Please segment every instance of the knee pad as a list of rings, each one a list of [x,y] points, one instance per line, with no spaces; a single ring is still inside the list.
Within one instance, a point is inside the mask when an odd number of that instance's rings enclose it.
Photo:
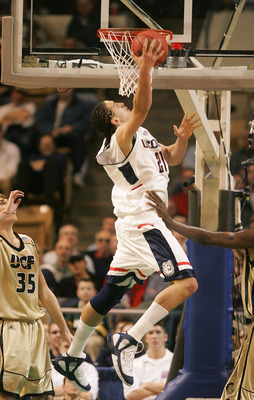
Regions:
[[[96,312],[102,315],[106,315],[116,304],[120,302],[123,296],[127,289],[127,287],[125,286],[118,286],[114,284],[110,284],[106,283],[105,285],[96,296],[93,297],[90,301],[91,306],[93,307]]]

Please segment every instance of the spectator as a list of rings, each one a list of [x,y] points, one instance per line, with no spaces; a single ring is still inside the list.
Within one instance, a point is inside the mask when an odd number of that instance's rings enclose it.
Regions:
[[[115,225],[116,217],[114,216],[108,216],[103,218],[101,226],[101,230],[105,230],[110,232],[111,233],[115,235]],[[97,250],[97,246],[95,242],[88,246],[87,251]],[[114,252],[111,253],[114,254]]]
[[[116,233],[115,228],[116,217],[114,216],[106,216],[102,221],[102,230],[104,230],[108,231],[113,234],[115,234]]]
[[[173,199],[176,204],[176,214],[180,214],[185,216],[188,217],[188,191],[193,188],[192,184],[190,184],[186,186],[184,184],[189,178],[193,177],[194,173],[194,170],[190,168],[182,168],[180,182],[177,183],[173,189],[172,199]]]
[[[147,346],[147,352],[141,357],[134,359],[133,370],[134,380],[134,384],[129,387],[124,384],[123,386],[124,390],[124,395],[126,400],[142,399],[151,400],[156,398],[157,396],[164,388],[169,370],[173,355],[166,347],[165,344],[167,340],[166,328],[163,322],[158,322],[145,334],[145,342]]]
[[[85,259],[87,263],[87,269],[92,275],[96,279],[98,291],[103,287],[106,276],[109,269],[110,264],[113,258],[110,248],[110,242],[112,235],[109,231],[103,230],[98,231],[95,236],[95,242],[98,250],[92,251],[85,251]]]
[[[49,325],[48,336],[49,346],[50,352],[50,356],[52,360],[60,354],[60,343],[61,331],[55,322],[51,322]]]
[[[82,308],[97,292],[95,281],[91,278],[82,278],[78,284],[77,286],[76,297],[75,301],[72,302],[71,307],[76,308]],[[80,316],[78,313],[67,313],[69,314],[65,314],[65,321],[66,319],[68,325],[72,330],[76,330]],[[65,306],[65,303],[61,304]]]
[[[44,135],[39,140],[38,148],[37,152],[32,153],[22,160],[19,166],[17,179],[20,189],[26,193],[28,202],[33,203],[33,200],[29,199],[29,194],[43,195],[44,199],[44,202],[53,207],[59,206],[61,204],[61,200],[64,196],[63,181],[66,164],[66,157],[64,154],[56,153],[54,141],[50,135]]]
[[[241,191],[246,194],[241,198],[240,202],[241,204],[241,221],[244,228],[248,227],[250,217],[253,211],[253,207],[251,203],[251,193],[249,197],[247,193],[248,192],[247,187],[250,183],[249,181],[248,183],[248,174],[250,178],[250,176],[247,172],[247,176],[246,177],[245,170],[241,165],[237,171],[234,169],[235,172],[233,176],[234,180],[234,189]],[[249,188],[250,190],[251,191],[251,188]],[[247,183],[246,181],[247,178]]]
[[[74,38],[78,41],[82,43],[85,48],[94,47],[100,48],[101,46],[100,42],[97,36],[97,30],[100,26],[100,16],[98,10],[99,5],[97,0],[76,0],[75,5],[76,11],[67,28],[65,37]]]
[[[27,154],[31,147],[31,128],[34,121],[35,111],[36,113],[36,107],[34,102],[28,102],[26,99],[26,92],[23,88],[13,87],[10,94],[11,96],[11,102],[1,106],[0,109],[0,123],[2,126],[5,135],[5,139],[9,140],[16,144],[20,149],[23,155]]]
[[[69,263],[69,259],[71,255],[72,249],[70,241],[64,238],[61,238],[56,242],[55,249],[57,257],[57,262],[52,265],[47,264],[40,267],[47,283],[53,292],[57,292],[57,287],[60,281],[65,278],[73,276],[71,271]]]
[[[186,244],[187,238],[184,236],[175,231],[172,231],[172,233],[175,237],[177,240],[181,245],[186,253],[187,255],[187,249]],[[180,222],[184,224],[187,224],[187,217],[184,215],[176,214],[178,215],[173,216],[173,219],[178,222]]]
[[[241,141],[241,145],[238,151],[232,153],[230,160],[230,168],[232,175],[235,175],[242,167],[241,163],[254,156],[254,144],[253,140],[251,144],[249,144],[248,136],[250,131],[249,127],[246,127],[242,133],[241,131],[239,136],[242,140]]]
[[[80,398],[86,400],[96,400],[98,393],[98,373],[96,369],[90,362],[86,362],[87,371],[86,371],[89,377],[91,384],[91,390],[87,392],[81,392],[73,386],[67,378],[65,378],[55,370],[52,365],[52,377],[53,385],[55,393],[55,396],[59,397],[63,397],[64,400],[79,400]],[[60,336],[59,346],[61,352],[65,352],[68,348],[68,344],[64,338]]]
[[[86,352],[90,357],[93,362],[95,362],[102,349],[105,345],[105,341],[107,333],[108,327],[107,317],[105,317],[97,327],[93,333],[90,337],[85,348]],[[97,292],[96,285],[94,280],[90,278],[91,279],[83,279],[78,283],[77,296],[78,298],[72,305],[73,308],[81,308],[85,306]],[[76,330],[80,319],[80,313],[70,313],[64,316],[69,327],[73,330]]]
[[[0,191],[7,197],[8,197],[12,187],[13,179],[17,173],[18,167],[21,157],[20,151],[17,145],[9,141],[4,139],[4,134],[1,124],[0,127]]]
[[[86,102],[77,96],[75,89],[72,88],[51,96],[43,103],[38,112],[35,123],[35,130],[40,134],[51,134],[55,141],[56,147],[60,148],[64,147],[69,149],[71,153],[73,166],[73,179],[75,183],[81,186],[84,184],[83,180],[86,170],[87,165],[86,144],[93,134],[90,119],[90,114],[95,102]]]
[[[244,189],[245,185],[245,171],[243,167],[241,167],[233,174],[234,182],[234,189],[238,190],[243,189]]]
[[[88,280],[91,278],[91,274],[87,270],[87,265],[85,259],[80,255],[75,255],[70,257],[69,262],[69,266],[71,271],[73,275],[69,277],[62,279],[59,283],[57,290],[56,295],[60,297],[75,298],[79,297],[77,292],[78,288],[80,282],[84,280]]]
[[[59,229],[58,235],[58,239],[62,238],[66,238],[70,242],[72,250],[71,255],[76,255],[80,254],[80,253],[77,248],[78,243],[79,239],[79,232],[77,227],[71,224],[63,224]],[[43,263],[49,264],[53,264],[57,262],[57,255],[55,249],[54,249],[45,253],[43,257]]]

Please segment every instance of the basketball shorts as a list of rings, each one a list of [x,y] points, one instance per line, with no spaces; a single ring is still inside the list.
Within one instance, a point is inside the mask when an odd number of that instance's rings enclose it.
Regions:
[[[45,336],[42,322],[40,320],[29,322],[10,320],[0,320],[0,340],[1,344],[0,355],[1,374],[0,383],[0,391],[11,396],[21,397],[27,395],[45,395],[54,394],[51,378],[51,364],[48,347]]]
[[[195,276],[193,269],[183,249],[171,232],[165,225],[161,218],[155,216],[152,221],[147,222],[128,217],[116,220],[116,231],[118,243],[117,249],[107,275],[107,282],[130,287],[137,283],[142,284],[147,277],[155,272],[159,272],[164,280],[168,282]]]
[[[253,400],[254,396],[254,334],[254,322],[252,322],[247,331],[245,335],[235,367],[229,379],[226,384],[222,394],[221,400]]]

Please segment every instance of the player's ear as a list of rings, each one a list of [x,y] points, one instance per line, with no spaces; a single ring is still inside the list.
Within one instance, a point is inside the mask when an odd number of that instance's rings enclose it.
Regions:
[[[111,122],[113,125],[117,127],[119,122],[119,120],[114,116],[113,118],[112,116]]]

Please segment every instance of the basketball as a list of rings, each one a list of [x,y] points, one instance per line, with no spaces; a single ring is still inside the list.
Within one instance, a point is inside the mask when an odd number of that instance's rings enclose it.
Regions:
[[[143,43],[145,39],[148,39],[148,49],[152,40],[156,39],[156,46],[157,48],[160,44],[162,45],[161,50],[163,50],[163,54],[157,61],[155,65],[156,66],[160,65],[165,62],[166,58],[167,57],[169,48],[165,38],[157,31],[155,30],[146,30],[138,33],[134,38],[131,45],[131,49],[134,54],[139,57],[142,55],[143,49]]]

